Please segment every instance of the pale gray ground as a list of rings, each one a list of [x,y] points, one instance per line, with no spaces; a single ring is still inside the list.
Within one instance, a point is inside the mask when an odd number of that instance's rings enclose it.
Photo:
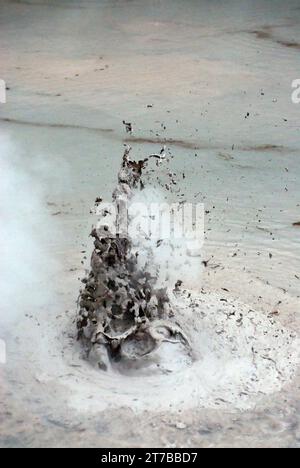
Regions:
[[[235,0],[220,2],[183,0],[147,1],[0,1],[0,78],[7,81],[8,103],[0,107],[1,207],[0,338],[7,342],[7,365],[0,365],[0,446],[214,446],[296,447],[300,441],[298,349],[299,317],[299,228],[292,225],[300,220],[299,106],[291,103],[291,81],[299,77],[300,9],[299,1]],[[185,172],[184,187],[187,199],[206,202],[206,241],[203,258],[210,261],[196,285],[206,291],[200,309],[205,315],[195,321],[195,339],[199,338],[199,358],[193,395],[188,394],[189,376],[177,368],[169,379],[99,374],[80,358],[80,348],[74,345],[75,301],[90,254],[91,242],[87,238],[94,220],[88,210],[98,194],[108,198],[114,188],[124,142],[130,142],[137,157],[159,150],[165,139],[174,157],[174,169]],[[252,335],[260,353],[258,385],[249,386],[248,372],[258,367],[249,340]],[[224,313],[233,304],[251,318],[238,323],[225,320]],[[121,120],[133,122],[133,137],[125,133]],[[132,377],[136,385],[133,393]]]

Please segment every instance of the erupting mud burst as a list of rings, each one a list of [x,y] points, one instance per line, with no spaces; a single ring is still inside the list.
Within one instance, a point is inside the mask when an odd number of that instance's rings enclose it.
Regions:
[[[127,406],[144,410],[149,408],[163,410],[172,408],[191,409],[199,408],[247,410],[254,407],[261,397],[273,394],[292,382],[295,377],[299,361],[299,342],[297,334],[284,327],[270,310],[274,295],[282,294],[279,290],[271,289],[250,277],[247,272],[237,277],[230,265],[212,264],[201,257],[202,247],[192,248],[188,238],[151,236],[142,232],[145,227],[140,221],[153,217],[147,208],[156,200],[161,208],[165,199],[182,198],[182,189],[168,166],[168,159],[163,151],[136,162],[129,158],[130,148],[126,148],[111,207],[115,207],[115,224],[119,227],[127,224],[128,230],[115,229],[104,202],[101,198],[96,199],[97,212],[102,221],[93,230],[94,245],[89,276],[83,280],[85,286],[80,295],[80,309],[78,317],[78,336],[91,363],[106,372],[100,385],[93,368],[80,374],[83,384],[72,392],[75,408],[79,403],[90,408],[92,395],[93,412],[100,408]],[[260,291],[259,301],[250,293],[250,303],[245,293],[250,283],[253,291]],[[160,171],[154,171],[149,160],[155,160]],[[138,202],[142,205],[141,211],[130,210]],[[166,189],[165,176],[171,181]],[[99,385],[103,391],[99,398]],[[163,187],[169,194],[160,191]],[[296,302],[291,302],[296,311]],[[151,395],[146,391],[151,387]],[[224,286],[230,284],[230,289]]]
[[[151,264],[151,252],[148,251],[148,261],[143,269],[139,263],[138,258],[139,254],[133,248],[133,243],[129,236],[124,237],[120,234],[114,235],[106,225],[104,228],[94,228],[91,235],[95,239],[93,252],[91,260],[91,271],[88,278],[84,279],[85,287],[80,296],[80,310],[77,322],[78,332],[78,338],[82,341],[91,360],[96,362],[101,369],[106,370],[111,360],[129,359],[137,360],[149,355],[164,342],[173,343],[182,343],[188,350],[188,340],[179,325],[175,323],[174,312],[171,307],[168,289],[160,286],[157,275]],[[117,208],[117,225],[122,221],[122,203],[128,203],[138,191],[143,190],[142,174],[150,158],[156,158],[159,166],[165,158],[163,149],[160,154],[152,154],[148,158],[137,162],[129,159],[130,148],[126,148],[123,158],[123,162],[118,177],[118,185],[113,194],[113,200]],[[96,203],[101,207],[102,200],[98,199]]]

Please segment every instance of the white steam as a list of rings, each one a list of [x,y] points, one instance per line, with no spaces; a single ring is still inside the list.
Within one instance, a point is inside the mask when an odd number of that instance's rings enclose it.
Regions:
[[[1,174],[0,197],[0,214],[1,218],[0,241],[0,333],[10,324],[16,320],[23,320],[25,314],[30,314],[47,303],[50,294],[49,285],[45,288],[45,282],[42,286],[43,279],[48,275],[54,263],[45,246],[45,242],[50,237],[49,223],[45,205],[42,204],[42,191],[39,179],[34,173],[33,168],[22,161],[23,155],[7,136],[0,133],[0,160]]]
[[[199,287],[201,279],[202,266],[201,255],[203,224],[198,226],[199,234],[198,238],[192,238],[184,232],[174,235],[174,225],[172,221],[172,206],[165,202],[162,192],[158,189],[150,187],[136,193],[131,201],[129,209],[132,207],[135,215],[129,225],[130,233],[130,237],[133,241],[135,251],[138,252],[138,258],[141,269],[148,269],[152,268],[154,274],[158,279],[157,283],[160,287],[173,289],[177,281],[182,281],[184,286],[188,288]]]

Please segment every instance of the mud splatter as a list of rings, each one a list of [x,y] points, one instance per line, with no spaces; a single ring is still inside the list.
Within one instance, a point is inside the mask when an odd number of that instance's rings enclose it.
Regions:
[[[78,338],[83,341],[88,355],[91,361],[95,361],[100,369],[107,370],[111,359],[131,358],[136,359],[147,356],[164,342],[189,344],[179,326],[172,320],[174,313],[171,308],[167,288],[162,288],[152,267],[152,254],[149,248],[147,264],[144,269],[140,267],[138,260],[139,252],[134,251],[131,238],[120,233],[114,235],[108,225],[103,228],[94,228],[91,235],[95,240],[91,263],[92,268],[89,277],[84,280],[86,286],[80,297],[80,310],[77,322]],[[164,155],[152,155],[146,159],[138,161],[132,161],[129,157],[130,147],[124,153],[122,167],[119,172],[117,187],[113,195],[113,199],[117,207],[117,216],[116,225],[120,225],[124,216],[128,217],[127,202],[131,200],[135,192],[143,189],[142,174],[150,158],[156,157],[158,166],[159,160],[164,159]],[[101,207],[102,202],[100,197],[97,201],[97,208]],[[129,216],[128,222],[132,221]]]

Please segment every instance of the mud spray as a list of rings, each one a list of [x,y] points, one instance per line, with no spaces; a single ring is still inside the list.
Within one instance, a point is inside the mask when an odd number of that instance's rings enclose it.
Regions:
[[[97,364],[100,369],[107,370],[109,366],[118,361],[125,370],[125,362],[128,368],[155,365],[160,368],[160,359],[154,353],[165,343],[176,345],[184,351],[187,359],[192,356],[188,338],[177,321],[176,305],[172,299],[183,282],[178,279],[173,285],[169,269],[175,265],[165,265],[166,250],[176,258],[176,247],[179,249],[181,262],[192,269],[192,260],[188,261],[183,257],[182,244],[176,246],[172,238],[154,238],[154,234],[163,232],[162,217],[155,230],[147,230],[147,224],[159,217],[160,208],[165,207],[162,203],[158,204],[158,213],[152,216],[147,209],[151,200],[162,200],[162,194],[157,190],[152,193],[147,189],[143,174],[151,160],[155,158],[157,167],[162,171],[162,165],[166,158],[163,148],[160,154],[150,156],[146,159],[135,162],[130,159],[128,146],[125,152],[118,178],[118,185],[113,194],[113,201],[116,207],[116,220],[112,226],[115,236],[107,224],[98,228],[94,228],[91,235],[95,240],[91,263],[92,268],[88,278],[84,279],[85,289],[81,292],[79,317],[77,322],[79,339],[83,341],[89,359]],[[104,217],[110,214],[108,209],[102,206],[102,198],[97,198],[96,207]],[[169,185],[164,185],[164,190],[171,190],[176,185],[175,174],[168,172],[171,180]],[[130,206],[140,206],[132,216],[127,212]],[[130,236],[133,224],[135,228],[134,238]],[[160,263],[156,257],[155,249],[159,251]]]
[[[102,373],[102,391],[104,382],[108,383],[109,392],[102,392],[101,407],[124,405],[143,409],[147,408],[160,409],[171,407],[190,408],[196,407],[249,409],[254,405],[257,397],[279,391],[284,384],[292,380],[298,364],[298,350],[299,342],[296,336],[277,322],[273,316],[268,317],[239,301],[204,288],[201,281],[202,267],[201,252],[191,252],[187,242],[181,239],[177,244],[169,239],[164,241],[141,236],[138,240],[120,235],[113,236],[108,227],[93,228],[94,245],[89,276],[83,280],[85,286],[80,295],[80,309],[77,322],[79,340],[83,343],[85,358]],[[174,173],[169,169],[170,160],[163,151],[138,162],[131,160],[128,147],[124,155],[113,200],[119,208],[123,201],[130,204],[137,200],[147,202],[164,200],[164,191],[174,191],[177,197],[183,199]],[[158,180],[159,190],[151,188],[151,180]],[[160,176],[163,172],[169,179],[169,183],[163,182]],[[97,209],[101,211],[102,201],[100,197],[96,202]],[[149,169],[152,159],[156,160],[156,169]],[[117,222],[123,217],[122,211],[118,208]],[[129,218],[129,223],[136,223],[136,218]],[[118,395],[117,402],[113,395]]]

